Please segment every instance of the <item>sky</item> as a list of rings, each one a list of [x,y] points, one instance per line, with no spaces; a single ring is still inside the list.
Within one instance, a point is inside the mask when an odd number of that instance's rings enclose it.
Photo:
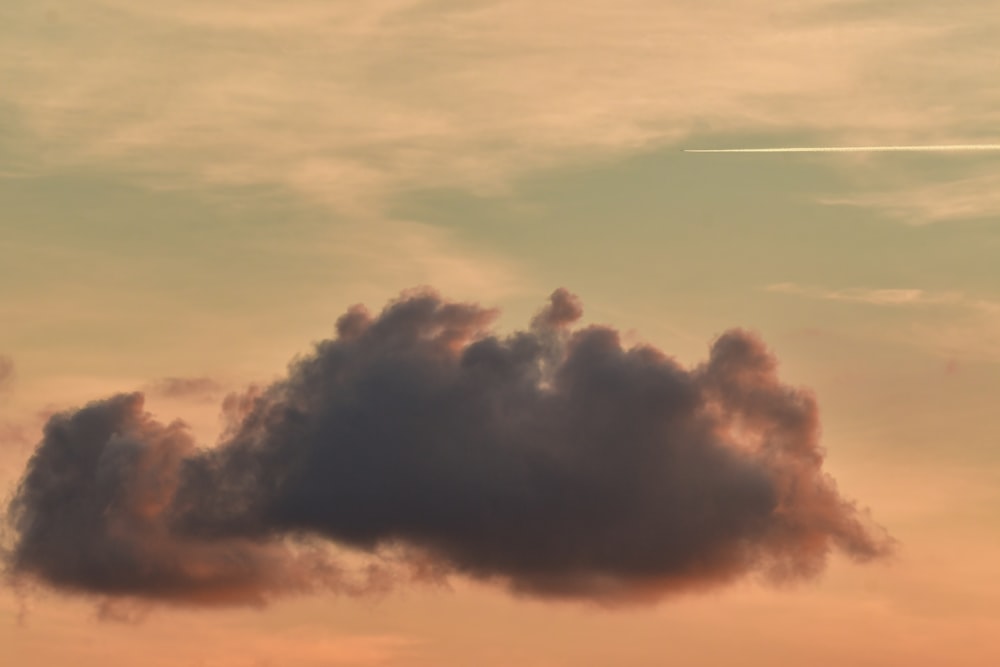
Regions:
[[[1000,117],[996,7],[983,0],[774,0],[770,2],[441,0],[177,0],[159,5],[118,0],[0,0],[0,481],[3,504],[0,654],[15,664],[248,666],[650,665],[995,665],[1000,659],[1000,451],[994,399],[1000,392],[1000,179],[996,152],[765,154],[683,153],[690,148],[995,144]]]

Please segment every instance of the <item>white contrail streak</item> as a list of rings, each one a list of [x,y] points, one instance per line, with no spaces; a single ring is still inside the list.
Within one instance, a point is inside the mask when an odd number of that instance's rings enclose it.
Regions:
[[[1000,144],[959,144],[955,145],[906,145],[884,146],[840,146],[818,147],[787,147],[753,148],[697,149],[682,149],[687,153],[834,153],[857,152],[951,152],[974,151],[1000,151]]]

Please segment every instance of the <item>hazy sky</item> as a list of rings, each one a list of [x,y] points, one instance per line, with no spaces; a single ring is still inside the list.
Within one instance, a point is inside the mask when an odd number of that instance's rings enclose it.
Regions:
[[[506,666],[651,665],[995,665],[1000,659],[1000,426],[995,418],[1000,382],[1000,153],[812,154],[683,154],[682,148],[997,143],[1000,12],[987,0],[784,0],[527,2],[523,0],[177,0],[163,4],[105,0],[0,0],[0,479],[8,520],[2,536],[8,585],[0,587],[0,653],[14,664],[263,666],[267,665]]]

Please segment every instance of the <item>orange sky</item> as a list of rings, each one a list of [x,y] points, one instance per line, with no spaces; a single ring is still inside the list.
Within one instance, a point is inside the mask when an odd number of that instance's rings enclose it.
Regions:
[[[640,604],[538,597],[453,573],[442,583],[402,583],[387,592],[353,597],[329,592],[282,595],[260,608],[176,606],[110,594],[73,594],[36,578],[0,588],[0,654],[15,664],[350,665],[702,665],[995,665],[998,661],[1000,460],[994,404],[1000,388],[1000,282],[996,154],[692,155],[687,147],[993,143],[1000,117],[995,80],[997,12],[989,3],[781,1],[768,4],[585,0],[566,7],[509,0],[466,3],[413,0],[248,2],[218,0],[143,7],[119,0],[49,0],[27,6],[0,6],[0,315],[0,395],[0,484],[9,502],[51,415],[121,392],[142,391],[157,421],[185,420],[198,447],[218,443],[225,396],[286,377],[288,363],[336,334],[335,321],[354,303],[376,313],[405,289],[428,284],[446,298],[499,309],[497,332],[523,330],[558,286],[578,294],[585,310],[579,324],[617,328],[625,345],[650,344],[690,371],[706,360],[714,340],[735,326],[753,332],[775,355],[780,383],[812,392],[818,405],[824,474],[896,541],[892,556],[860,564],[833,548],[822,572],[795,584],[775,585],[754,569],[733,581]],[[8,524],[2,543],[11,550],[19,534]]]

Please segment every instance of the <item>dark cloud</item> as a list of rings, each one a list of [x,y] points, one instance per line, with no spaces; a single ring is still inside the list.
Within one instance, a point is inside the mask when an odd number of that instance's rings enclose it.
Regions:
[[[715,585],[755,572],[783,580],[817,573],[835,548],[862,562],[887,553],[890,539],[840,493],[823,469],[816,404],[812,394],[779,383],[775,359],[755,336],[735,329],[715,340],[706,363],[687,370],[652,346],[622,347],[617,331],[606,327],[572,328],[582,313],[578,299],[559,289],[528,330],[501,337],[489,330],[496,311],[444,301],[431,291],[406,293],[376,317],[357,306],[337,320],[337,335],[291,365],[287,380],[226,400],[231,425],[216,448],[197,449],[182,424],[159,424],[143,411],[141,394],[119,395],[51,419],[8,512],[14,535],[7,560],[10,574],[69,590],[193,602],[254,602],[275,594],[325,588],[359,593],[388,584],[397,571],[458,573],[538,596],[590,598],[605,601],[652,599],[675,590]],[[367,569],[352,580],[323,544],[367,555]]]
[[[211,398],[222,390],[221,384],[211,378],[203,377],[169,377],[153,381],[147,388],[149,392],[170,398]]]
[[[352,586],[317,547],[305,543],[290,545],[280,541],[238,536],[209,540],[193,538],[173,530],[170,525],[171,505],[186,463],[200,456],[182,422],[162,426],[143,411],[143,397],[137,393],[119,395],[50,419],[7,513],[19,540],[8,556],[8,569],[15,575],[28,574],[61,589],[112,595],[130,595],[207,604],[256,603],[275,593],[334,587],[351,592]],[[360,591],[364,584],[352,584]]]

